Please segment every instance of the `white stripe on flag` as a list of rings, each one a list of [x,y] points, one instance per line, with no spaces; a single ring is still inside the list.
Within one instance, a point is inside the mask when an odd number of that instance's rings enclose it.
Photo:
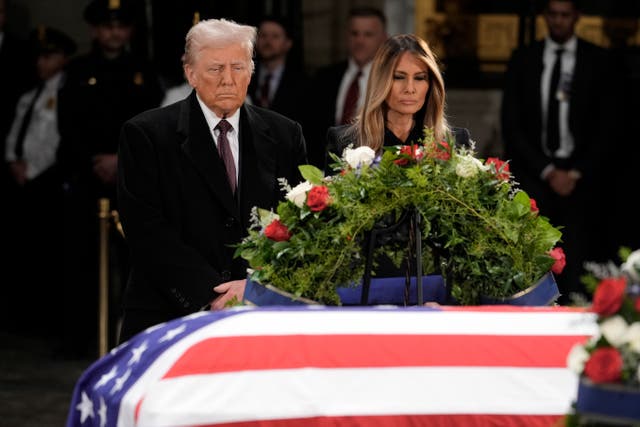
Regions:
[[[490,368],[416,368],[317,369],[310,368],[287,370],[250,371],[210,375],[194,375],[163,380],[144,396],[137,426],[168,426],[210,424],[242,421],[299,418],[319,416],[428,414],[493,414],[560,415],[568,413],[577,389],[577,377],[566,369]]]

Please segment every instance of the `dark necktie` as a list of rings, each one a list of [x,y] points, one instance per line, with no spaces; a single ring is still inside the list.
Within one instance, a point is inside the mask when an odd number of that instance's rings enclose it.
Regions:
[[[268,108],[270,103],[269,98],[270,82],[272,77],[271,74],[266,74],[266,75],[260,88],[259,100],[260,106],[265,107],[263,108]]]
[[[36,90],[35,94],[30,103],[23,117],[16,140],[16,144],[14,150],[15,155],[17,159],[22,159],[24,152],[24,146],[26,133],[30,123],[33,113],[34,107],[44,87],[44,83],[42,81],[38,86]]]
[[[228,121],[222,119],[215,128],[219,130],[218,143],[218,152],[224,163],[230,187],[232,193],[235,193],[236,187],[236,171],[233,156],[227,136],[227,132],[233,128]]]
[[[350,123],[353,118],[355,112],[359,97],[359,80],[362,74],[362,70],[359,70],[349,86],[344,105],[343,112],[340,124],[346,124]]]
[[[552,157],[560,145],[559,111],[558,89],[561,73],[561,66],[563,49],[557,49],[549,86],[547,116],[547,122],[546,137],[547,147]]]

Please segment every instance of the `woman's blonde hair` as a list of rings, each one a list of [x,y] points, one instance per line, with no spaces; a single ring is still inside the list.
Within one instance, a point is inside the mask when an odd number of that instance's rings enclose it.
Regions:
[[[379,49],[375,55],[367,85],[364,103],[346,136],[353,140],[355,135],[356,146],[368,146],[378,152],[384,144],[385,119],[388,107],[385,101],[393,86],[393,74],[401,55],[406,52],[410,53],[427,66],[430,86],[426,96],[425,104],[415,117],[423,117],[423,125],[433,129],[436,140],[442,140],[446,135],[449,129],[445,116],[445,95],[444,82],[435,56],[425,41],[413,34],[401,34],[390,37]]]

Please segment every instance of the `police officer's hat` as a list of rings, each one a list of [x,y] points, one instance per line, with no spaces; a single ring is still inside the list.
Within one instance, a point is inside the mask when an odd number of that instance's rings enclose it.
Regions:
[[[125,24],[131,24],[133,21],[133,14],[130,1],[126,0],[91,0],[84,10],[84,18],[90,25],[97,25],[114,21],[119,21]]]
[[[53,28],[42,26],[38,26],[31,34],[30,40],[36,54],[59,52],[67,56],[70,56],[75,53],[77,46],[74,40],[61,31]]]

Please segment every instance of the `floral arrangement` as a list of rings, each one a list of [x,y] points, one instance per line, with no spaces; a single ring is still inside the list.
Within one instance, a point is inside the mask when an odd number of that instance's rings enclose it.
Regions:
[[[620,253],[621,259],[626,260],[619,267],[612,263],[604,265],[588,264],[591,274],[584,278],[584,283],[593,291],[593,301],[591,309],[598,317],[599,333],[583,344],[576,344],[569,353],[567,362],[570,369],[596,384],[621,384],[640,389],[640,249],[632,252],[627,248],[621,248]]]
[[[365,261],[362,248],[368,232],[375,228],[397,223],[407,211],[419,212],[423,244],[422,261],[424,274],[446,274],[453,297],[462,305],[477,304],[481,295],[496,297],[508,297],[533,285],[552,268],[558,274],[564,266],[564,255],[561,248],[555,247],[562,233],[539,213],[534,200],[516,186],[509,171],[509,164],[497,158],[479,159],[474,154],[474,147],[456,146],[450,135],[445,141],[435,141],[432,130],[425,128],[423,139],[417,145],[388,147],[379,156],[369,147],[347,148],[341,157],[333,156],[335,175],[325,177],[322,171],[310,165],[301,166],[300,170],[305,181],[292,188],[284,181],[280,181],[287,198],[277,206],[276,212],[254,209],[249,235],[237,246],[236,255],[248,260],[252,281],[272,285],[286,292],[331,305],[341,304],[336,287],[359,284],[364,272]],[[384,254],[397,266],[410,255],[408,242],[392,239],[376,249],[376,257]]]

